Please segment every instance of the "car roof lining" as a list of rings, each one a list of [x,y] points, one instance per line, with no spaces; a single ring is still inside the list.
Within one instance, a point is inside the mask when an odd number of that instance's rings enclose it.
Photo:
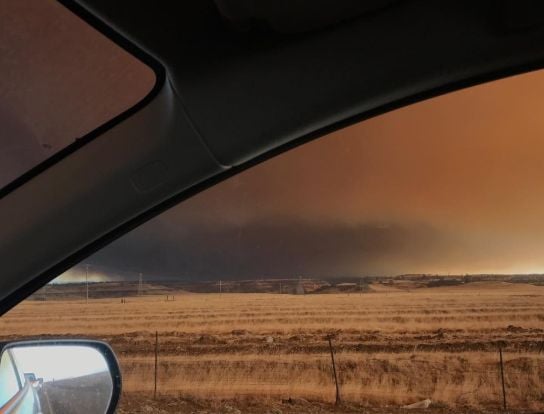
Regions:
[[[367,0],[363,2],[359,0],[345,0],[333,2],[326,0],[315,0],[311,2],[304,0],[291,0],[287,1],[269,0],[261,0],[257,2],[245,0],[214,0],[220,14],[234,30],[245,31],[254,29],[261,30],[270,30],[279,33],[298,33],[314,31],[377,11],[399,0]]]
[[[152,1],[137,5],[132,21],[120,11],[130,3],[123,1],[87,0],[81,2],[84,8],[71,1],[63,1],[74,11],[112,36],[133,52],[141,48],[151,65],[166,67],[165,79],[149,99],[131,112],[89,135],[85,144],[7,192],[0,201],[0,227],[7,229],[0,243],[0,262],[8,264],[0,281],[0,311],[4,312],[60,273],[116,238],[182,200],[265,159],[333,130],[409,103],[467,86],[544,66],[544,32],[539,24],[513,31],[499,21],[491,2],[446,1],[433,8],[435,2],[407,1],[376,14],[369,20],[361,19],[311,35],[296,36],[294,41],[284,38],[248,46],[247,39],[240,40],[237,34],[227,36],[230,44],[217,55],[212,55],[225,41],[207,51],[198,47],[212,44],[226,29],[211,1],[196,0],[171,7],[185,8],[184,21],[195,19],[189,28],[168,19],[174,12],[158,8]],[[398,60],[391,48],[403,48],[401,40],[379,35],[384,28],[398,27],[397,35],[410,27],[418,38],[425,39],[430,22],[448,20],[448,24],[432,25],[435,37],[444,36],[443,40],[451,49],[437,57],[432,47],[441,42],[414,44],[417,60]],[[335,52],[334,45],[344,45],[340,55],[344,66],[337,69],[354,76],[337,76],[333,59],[322,72],[308,70],[307,59],[327,45],[327,52]],[[154,170],[147,167],[157,162],[164,165],[165,176],[155,177],[157,184],[148,191],[139,191],[134,184],[135,174]],[[81,172],[80,166],[92,162],[97,151],[109,153],[108,162],[96,175]],[[362,32],[375,34],[373,48],[368,48],[353,36]],[[396,63],[406,70],[383,74],[378,69]],[[159,37],[141,24],[145,16],[155,23]],[[406,16],[408,10],[424,22],[418,25]],[[60,194],[59,201],[46,195],[53,187]],[[303,75],[308,77],[300,86],[292,83]],[[170,37],[170,50],[164,45],[165,33]],[[209,37],[194,44],[204,31]],[[458,26],[454,43],[450,30]],[[38,208],[23,208],[37,200]],[[364,52],[365,60],[357,59],[357,52]],[[166,21],[152,20],[158,16],[165,17]],[[349,53],[355,58],[350,66]],[[185,39],[183,46],[175,39]]]

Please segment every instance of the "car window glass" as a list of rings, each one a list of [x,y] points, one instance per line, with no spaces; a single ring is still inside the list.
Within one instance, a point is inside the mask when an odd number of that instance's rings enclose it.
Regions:
[[[544,375],[544,224],[543,159],[544,149],[544,72],[537,71],[461,90],[402,108],[337,131],[261,163],[194,196],[129,233],[66,272],[0,319],[3,337],[82,336],[107,340],[119,355],[123,376],[122,412],[322,413],[357,412],[404,412],[406,408],[440,413],[505,411],[532,413],[544,411],[541,386]]]
[[[156,77],[151,69],[108,39],[56,1],[30,0],[3,0],[0,5],[0,74],[0,123],[2,131],[0,135],[0,189],[96,128],[117,116],[143,99],[153,87]]]

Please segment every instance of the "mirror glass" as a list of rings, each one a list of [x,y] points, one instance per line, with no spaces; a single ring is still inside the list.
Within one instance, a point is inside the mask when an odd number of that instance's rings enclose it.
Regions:
[[[108,364],[104,356],[99,350],[87,345],[32,344],[32,345],[13,346],[5,349],[0,358],[0,413],[39,414],[77,413],[102,414],[107,412],[113,392],[113,383]]]

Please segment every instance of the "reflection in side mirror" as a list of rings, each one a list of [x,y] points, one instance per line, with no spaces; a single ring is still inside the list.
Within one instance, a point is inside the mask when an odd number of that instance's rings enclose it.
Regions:
[[[74,413],[105,414],[114,412],[120,392],[120,378],[118,364],[110,348],[104,343],[92,341],[31,341],[9,344],[4,347],[0,359],[0,414],[70,414]]]

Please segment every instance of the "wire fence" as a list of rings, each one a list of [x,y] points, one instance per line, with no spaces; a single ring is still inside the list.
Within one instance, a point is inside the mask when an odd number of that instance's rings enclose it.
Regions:
[[[354,401],[371,405],[403,403],[413,400],[429,398],[436,404],[499,409],[544,409],[544,354],[542,345],[532,352],[508,352],[509,343],[503,341],[493,352],[451,352],[415,351],[389,354],[379,353],[338,351],[342,344],[331,337],[324,338],[324,344],[330,352],[306,353],[302,343],[295,355],[291,347],[283,349],[279,342],[268,352],[225,353],[203,346],[200,355],[194,353],[186,354],[182,346],[174,353],[170,345],[165,352],[160,350],[161,336],[157,331],[153,336],[154,347],[150,357],[120,358],[127,383],[126,392],[143,391],[153,392],[153,397],[171,395],[210,399],[237,398],[272,398],[286,400],[297,398],[315,399],[338,404],[344,401]]]

